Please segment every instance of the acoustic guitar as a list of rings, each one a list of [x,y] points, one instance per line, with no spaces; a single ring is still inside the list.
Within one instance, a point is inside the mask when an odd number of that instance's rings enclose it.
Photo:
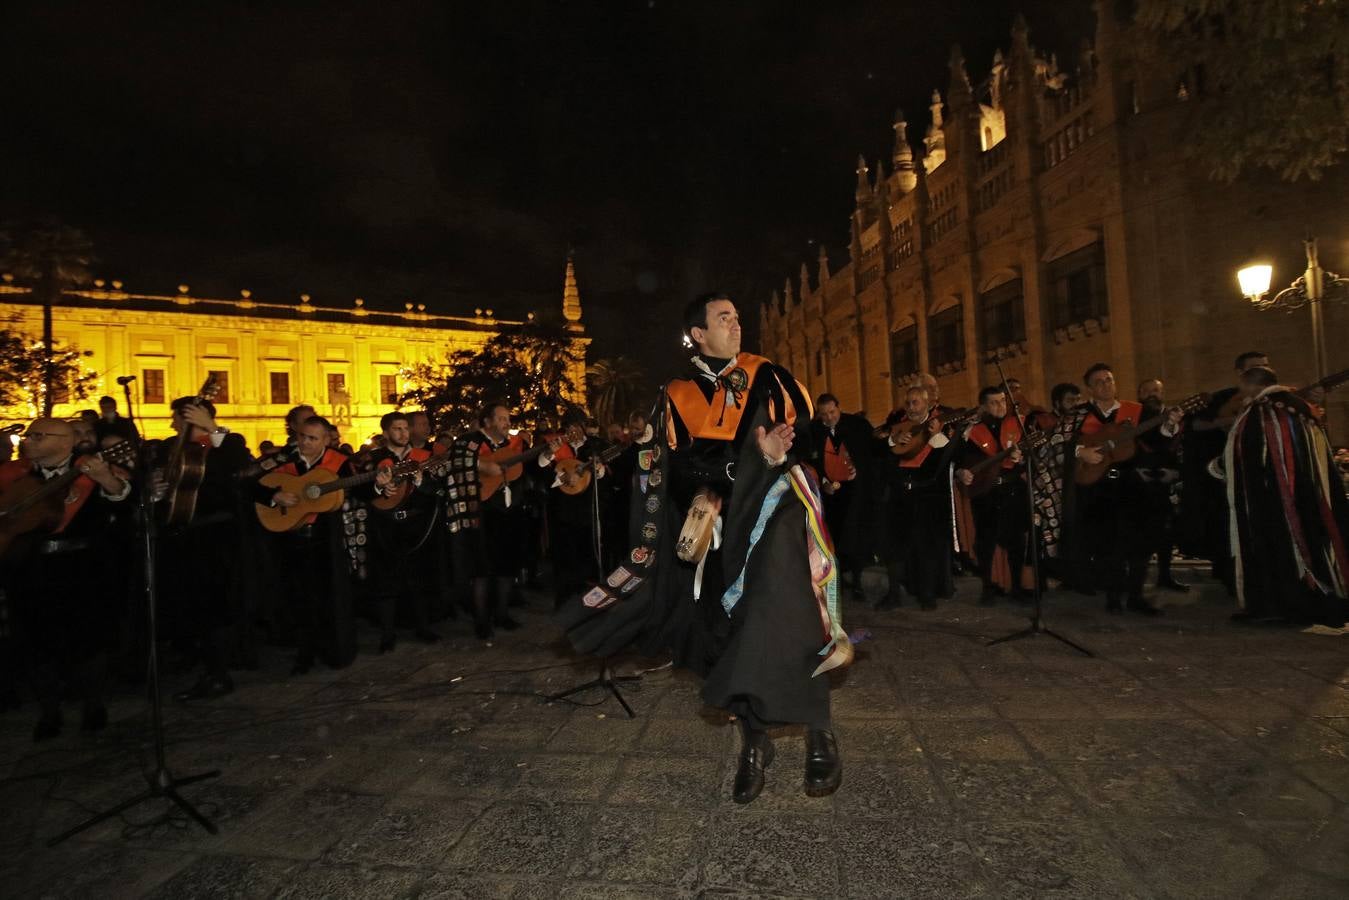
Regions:
[[[591,485],[596,464],[611,462],[626,449],[625,445],[616,444],[586,460],[574,458],[553,462],[557,478],[554,486],[565,494],[572,496],[581,494]]]
[[[198,492],[204,476],[209,447],[189,438],[193,426],[184,422],[178,435],[174,440],[164,472],[164,477],[168,487],[164,510],[164,523],[169,526],[184,526],[190,522],[196,507]],[[214,374],[209,374],[192,402],[196,404],[213,400],[221,389]]]
[[[54,478],[45,480],[32,472],[17,479],[0,491],[0,554],[6,553],[16,538],[34,532],[51,532],[61,525],[70,488],[80,475],[79,461],[86,457],[76,457],[67,472]],[[122,441],[96,454],[110,465],[129,467],[134,465],[136,457],[136,446],[129,441]]]
[[[1327,376],[1307,386],[1294,391],[1295,396],[1310,402],[1311,396],[1319,390],[1332,391],[1349,381],[1349,368]],[[1238,392],[1231,397],[1218,413],[1213,422],[1211,427],[1229,428],[1247,405],[1247,399]]]
[[[396,473],[383,491],[370,501],[370,505],[381,512],[390,512],[400,508],[415,488],[414,477],[418,472],[428,472],[439,475],[450,465],[450,456],[447,451],[430,457],[418,463],[415,469],[400,472],[398,467],[412,461],[401,463],[389,463],[380,467],[393,469]],[[376,473],[381,469],[377,468]]]
[[[289,508],[259,503],[255,503],[256,514],[263,527],[272,532],[285,532],[301,527],[309,516],[333,512],[341,507],[347,489],[372,482],[382,470],[391,469],[394,480],[410,478],[436,459],[444,462],[444,457],[434,457],[422,462],[406,460],[392,466],[344,477],[325,469],[315,468],[300,476],[273,470],[258,481],[262,485],[294,494],[300,498],[300,502]]]
[[[968,468],[973,477],[971,483],[963,486],[964,493],[972,499],[980,497],[991,491],[999,482],[1000,477],[1004,474],[1001,463],[1019,449],[1023,456],[1038,449],[1048,441],[1049,436],[1045,431],[1028,432],[1022,440],[976,463]]]
[[[525,463],[536,458],[547,451],[555,449],[560,445],[559,439],[549,442],[541,442],[531,449],[517,453],[510,453],[510,446],[504,446],[493,452],[481,452],[478,459],[496,463],[502,470],[501,475],[488,475],[480,471],[478,476],[480,501],[486,501],[506,484],[516,481],[523,475]]]
[[[1209,402],[1209,395],[1201,393],[1186,398],[1178,404],[1170,405],[1161,413],[1136,425],[1125,423],[1110,423],[1094,434],[1082,436],[1079,445],[1098,448],[1103,452],[1100,463],[1087,463],[1079,457],[1075,460],[1074,479],[1078,485],[1089,485],[1098,482],[1112,466],[1130,459],[1137,453],[1136,438],[1158,428],[1166,422],[1171,409],[1179,408],[1184,414],[1190,414],[1204,407]]]

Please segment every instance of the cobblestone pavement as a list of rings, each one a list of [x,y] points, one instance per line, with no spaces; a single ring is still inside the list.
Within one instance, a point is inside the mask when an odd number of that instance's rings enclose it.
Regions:
[[[648,675],[631,693],[636,720],[597,693],[579,695],[585,707],[539,700],[594,673],[565,651],[543,612],[528,614],[528,628],[485,647],[470,639],[463,621],[445,627],[452,638],[433,646],[402,644],[391,656],[363,656],[349,669],[287,679],[282,651],[268,652],[261,672],[243,673],[233,696],[169,710],[169,762],[178,775],[219,767],[221,777],[184,789],[221,827],[214,837],[179,818],[143,829],[165,806],[149,803],[50,850],[45,839],[141,788],[145,704],[129,694],[111,705],[113,725],[98,739],[81,736],[68,720],[67,735],[41,747],[31,744],[32,707],[0,720],[0,893],[7,897],[565,897],[1345,897],[1349,889],[1349,637],[1235,627],[1211,585],[1157,620],[1105,615],[1097,599],[1050,595],[1049,622],[1098,653],[1087,659],[1046,637],[989,647],[984,641],[1022,626],[1022,610],[956,600],[935,611],[877,613],[854,604],[847,625],[873,634],[832,696],[846,777],[831,799],[803,796],[801,734],[783,732],[763,797],[746,808],[728,801],[737,745],[732,727],[698,701],[695,681],[667,671]]]

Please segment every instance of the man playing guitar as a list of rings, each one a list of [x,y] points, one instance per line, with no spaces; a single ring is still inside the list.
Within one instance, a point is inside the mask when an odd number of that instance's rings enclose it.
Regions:
[[[981,418],[966,434],[961,468],[956,471],[957,480],[968,487],[975,481],[975,475],[970,469],[983,463],[994,483],[990,490],[972,500],[975,525],[975,549],[982,581],[981,605],[993,605],[997,594],[1021,594],[1020,581],[1025,554],[1029,517],[1022,455],[1019,445],[1024,436],[1021,421],[1009,412],[1006,392],[1000,385],[985,387],[980,393]],[[1010,449],[999,463],[991,460]]]
[[[0,464],[0,486],[7,488],[22,479],[33,478],[45,483],[77,474],[64,490],[61,519],[53,531],[20,541],[0,565],[4,586],[16,612],[15,626],[29,654],[30,681],[42,709],[33,734],[35,742],[58,736],[62,732],[61,697],[67,682],[83,701],[82,731],[99,731],[107,725],[107,714],[103,699],[108,643],[116,631],[119,609],[105,598],[109,571],[118,571],[111,515],[132,493],[128,476],[96,456],[77,456],[74,452],[75,435],[70,423],[49,417],[33,420],[25,433],[21,458]]]
[[[180,701],[216,697],[230,693],[235,688],[228,672],[228,661],[237,635],[237,623],[246,620],[246,574],[238,564],[242,541],[236,475],[252,463],[244,440],[217,423],[212,402],[188,395],[171,402],[172,422],[175,433],[206,448],[205,466],[188,523],[160,529],[157,585],[167,615],[168,632],[197,650],[204,665],[204,673],[192,687],[174,697]],[[152,453],[156,499],[174,487],[164,482],[163,468],[171,452],[172,440],[158,442]],[[208,591],[200,580],[200,572],[210,572],[215,580]]]
[[[436,480],[428,474],[419,472],[410,479],[410,484],[396,485],[379,476],[366,494],[366,500],[405,491],[406,496],[396,508],[385,512],[371,508],[366,528],[371,540],[370,566],[372,590],[377,606],[382,631],[380,653],[391,651],[395,645],[395,618],[399,601],[408,605],[417,638],[429,644],[439,640],[440,635],[430,628],[430,590],[444,593],[440,536],[434,522],[438,500]],[[391,411],[380,419],[384,445],[370,452],[370,462],[377,470],[408,460],[423,462],[431,458],[430,450],[411,446],[409,414]]]
[[[333,668],[347,666],[355,656],[355,629],[348,573],[340,542],[339,514],[310,515],[302,526],[272,536],[287,608],[299,647],[291,674],[302,675],[311,670],[317,653],[322,651]],[[274,470],[289,475],[302,475],[318,467],[342,476],[351,474],[347,455],[328,448],[329,421],[313,414],[298,424],[294,437],[297,448],[296,458]],[[301,498],[293,492],[256,485],[254,501],[289,509],[299,504]],[[389,476],[380,476],[375,484],[390,482]]]
[[[557,489],[549,491],[548,515],[550,548],[554,573],[554,602],[558,607],[567,599],[582,592],[588,580],[597,577],[596,541],[601,535],[606,512],[602,502],[597,522],[594,493],[598,490],[597,481],[606,475],[606,467],[597,458],[606,446],[601,439],[585,434],[585,414],[573,410],[564,418],[565,434],[561,445],[539,457],[539,464],[557,471],[554,487],[569,486],[570,479],[578,477],[583,470],[568,466],[566,472],[559,464],[572,459],[593,464],[591,484],[579,493],[569,493]]]

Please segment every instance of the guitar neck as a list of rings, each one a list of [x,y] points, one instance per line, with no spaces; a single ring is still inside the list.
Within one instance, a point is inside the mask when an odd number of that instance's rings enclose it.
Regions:
[[[1322,389],[1327,391],[1334,390],[1349,380],[1349,369],[1324,377],[1308,386],[1295,391],[1295,395],[1303,399],[1309,399],[1310,395],[1318,390]]]
[[[319,495],[339,490],[343,490],[373,481],[380,470],[376,469],[371,471],[341,478],[319,485]]]
[[[546,442],[541,444],[526,451],[499,460],[495,459],[490,460],[504,469],[522,462],[526,462],[541,455],[550,447]]]

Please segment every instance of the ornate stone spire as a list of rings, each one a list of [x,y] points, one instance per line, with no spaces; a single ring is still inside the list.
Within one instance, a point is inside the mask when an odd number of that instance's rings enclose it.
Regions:
[[[803,262],[800,268],[800,293],[803,298],[810,292],[810,277],[808,265]]]
[[[856,202],[859,207],[863,207],[870,201],[872,194],[872,189],[868,174],[869,170],[863,156],[859,154],[857,165],[857,185],[855,195]]]
[[[821,289],[830,276],[829,267],[829,261],[826,247],[822,243],[819,248],[818,260],[819,282]]]
[[[942,98],[939,90],[934,90],[930,105],[931,121],[924,139],[925,150],[924,167],[929,173],[943,163],[946,157],[945,138],[943,129]]]
[[[892,156],[892,162],[897,178],[898,189],[903,195],[913,190],[916,185],[916,175],[912,149],[907,140],[907,126],[903,109],[897,109],[892,127],[895,133],[895,144]]]
[[[794,300],[793,287],[790,278],[785,279],[784,292],[785,301],[787,308],[791,308],[794,304]]]
[[[575,276],[573,258],[570,253],[567,259],[564,283],[563,315],[569,326],[579,326],[582,316],[582,309],[578,286]]]

